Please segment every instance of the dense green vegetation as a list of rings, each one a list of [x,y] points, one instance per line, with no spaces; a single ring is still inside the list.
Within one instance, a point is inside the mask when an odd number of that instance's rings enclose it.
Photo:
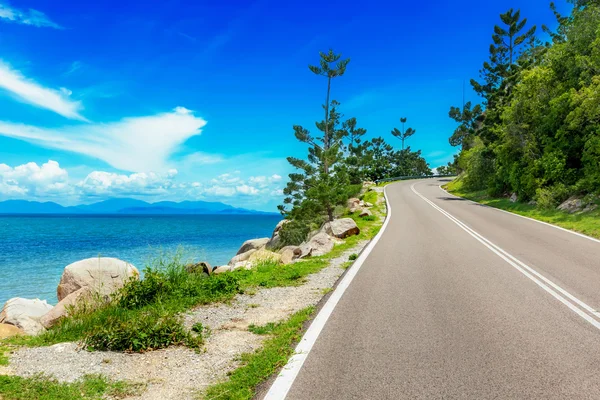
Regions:
[[[600,238],[600,210],[597,209],[591,212],[572,214],[554,209],[541,209],[531,204],[516,202],[512,202],[506,198],[496,198],[489,196],[485,190],[474,191],[472,190],[465,190],[463,179],[457,179],[444,186],[450,193],[484,204],[542,221],[554,224],[564,228],[576,231],[593,237]]]
[[[262,348],[254,353],[245,354],[241,356],[242,366],[234,371],[227,381],[210,387],[204,394],[204,398],[208,400],[234,400],[251,399],[255,394],[256,387],[279,369],[284,366],[293,352],[292,345],[300,339],[304,322],[315,312],[313,306],[293,314],[287,321],[275,324],[270,323],[264,326],[253,326],[249,329],[256,334],[270,335]]]
[[[16,376],[10,376],[0,375],[0,398],[4,400],[63,400],[67,399],[71,400],[97,400],[109,398],[115,399],[124,398],[138,393],[143,389],[143,385],[129,384],[121,382],[110,382],[100,376],[88,375],[81,380],[73,383],[60,383],[50,378],[42,376],[38,376],[31,378],[24,378]]]
[[[306,159],[288,157],[289,163],[299,171],[289,175],[289,182],[284,190],[286,197],[279,209],[283,215],[292,221],[281,230],[282,244],[300,244],[310,232],[318,227],[325,221],[334,219],[349,198],[358,195],[363,181],[375,181],[398,176],[423,176],[432,175],[431,170],[419,151],[412,151],[410,147],[404,148],[405,140],[417,132],[411,128],[405,129],[406,118],[401,118],[402,129],[394,128],[390,133],[401,140],[401,150],[397,150],[382,137],[375,137],[369,140],[362,140],[367,133],[366,129],[358,127],[357,119],[353,117],[342,121],[340,110],[341,105],[337,100],[330,100],[332,81],[344,75],[351,59],[343,59],[331,50],[327,53],[320,53],[320,64],[316,66],[309,66],[310,71],[327,79],[326,101],[324,105],[324,119],[315,123],[319,134],[314,135],[307,129],[298,125],[293,126],[295,137],[309,147]]]
[[[574,5],[570,16],[560,15],[552,4],[559,26],[555,33],[544,27],[551,38],[551,43],[541,43],[536,36],[536,27],[527,27],[527,20],[521,17],[519,11],[510,10],[500,16],[501,23],[494,27],[488,60],[483,64],[479,80],[472,79],[470,83],[483,100],[481,105],[465,104],[462,108],[452,107],[449,115],[460,124],[450,139],[452,145],[461,147],[460,153],[449,167],[463,173],[463,191],[485,191],[487,195],[494,197],[516,193],[520,202],[535,201],[540,209],[552,209],[572,195],[597,195],[600,191],[600,23],[600,4],[596,1],[569,0]]]

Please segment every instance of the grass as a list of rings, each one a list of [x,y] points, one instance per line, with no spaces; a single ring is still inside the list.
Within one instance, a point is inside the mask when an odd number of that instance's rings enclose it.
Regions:
[[[279,369],[285,365],[293,352],[292,345],[300,339],[304,322],[308,320],[314,311],[314,307],[310,307],[292,315],[288,320],[277,324],[270,324],[260,327],[252,327],[253,331],[258,334],[271,335],[265,342],[263,347],[254,353],[246,353],[241,356],[242,366],[232,372],[227,381],[209,387],[203,395],[204,400],[234,400],[251,399],[255,395],[256,387]]]
[[[555,209],[545,210],[539,209],[535,206],[518,202],[513,203],[509,199],[503,198],[494,198],[487,195],[485,191],[470,191],[465,189],[462,179],[458,178],[447,184],[443,187],[449,192],[453,194],[476,202],[524,216],[552,224],[597,238],[600,238],[600,210],[584,213],[578,213],[572,214]]]
[[[101,376],[95,375],[88,375],[76,382],[72,383],[60,383],[53,379],[40,375],[30,378],[26,378],[15,376],[8,376],[0,375],[0,397],[4,400],[51,400],[104,399],[109,398],[118,399],[137,394],[144,389],[144,385],[121,382],[110,382]]]

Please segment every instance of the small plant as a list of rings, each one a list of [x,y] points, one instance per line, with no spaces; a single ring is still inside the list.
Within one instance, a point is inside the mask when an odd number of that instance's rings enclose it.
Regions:
[[[348,258],[349,261],[353,261],[357,259],[358,258],[358,254],[354,253],[352,254],[351,254]]]
[[[191,330],[196,333],[201,335],[203,332],[205,328],[202,323],[198,322],[199,323],[195,323],[192,327]]]
[[[248,330],[253,333],[259,335],[264,335],[272,333],[276,325],[272,322],[262,326],[259,326],[252,324],[248,327]]]
[[[324,296],[325,295],[329,293],[334,289],[332,288],[325,288],[321,290],[321,292]]]

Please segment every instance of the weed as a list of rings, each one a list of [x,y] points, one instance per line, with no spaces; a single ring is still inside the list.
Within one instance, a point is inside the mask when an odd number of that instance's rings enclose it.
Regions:
[[[332,288],[325,288],[321,290],[321,292],[324,296],[325,295],[329,293],[334,289]]]
[[[352,254],[351,254],[348,258],[349,261],[353,261],[357,259],[358,258],[358,254],[354,253]]]

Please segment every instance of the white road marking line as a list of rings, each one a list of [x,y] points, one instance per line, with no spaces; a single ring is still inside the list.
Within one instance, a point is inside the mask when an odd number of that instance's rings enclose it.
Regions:
[[[571,230],[543,221],[537,220],[533,218],[525,216],[501,209],[484,204],[479,203],[450,193],[441,186],[443,185],[439,185],[439,188],[447,194],[455,197],[463,199],[469,202],[501,212],[514,216],[529,220],[538,223],[569,233],[578,236],[595,242],[600,243],[600,240],[590,236]]]
[[[425,197],[415,189],[415,183],[410,187],[414,193],[456,224],[501,258],[535,283],[595,327],[600,330],[600,322],[559,294],[561,293],[576,303],[596,317],[600,317],[600,314],[593,308],[577,298],[556,284],[513,256],[478,233],[449,213]]]
[[[325,325],[342,296],[383,234],[391,218],[392,212],[391,206],[387,196],[386,188],[384,188],[384,194],[386,202],[387,212],[386,218],[382,227],[378,233],[371,241],[357,259],[336,288],[326,303],[315,318],[295,349],[295,353],[284,367],[263,399],[266,400],[280,400],[285,399],[313,346]]]

